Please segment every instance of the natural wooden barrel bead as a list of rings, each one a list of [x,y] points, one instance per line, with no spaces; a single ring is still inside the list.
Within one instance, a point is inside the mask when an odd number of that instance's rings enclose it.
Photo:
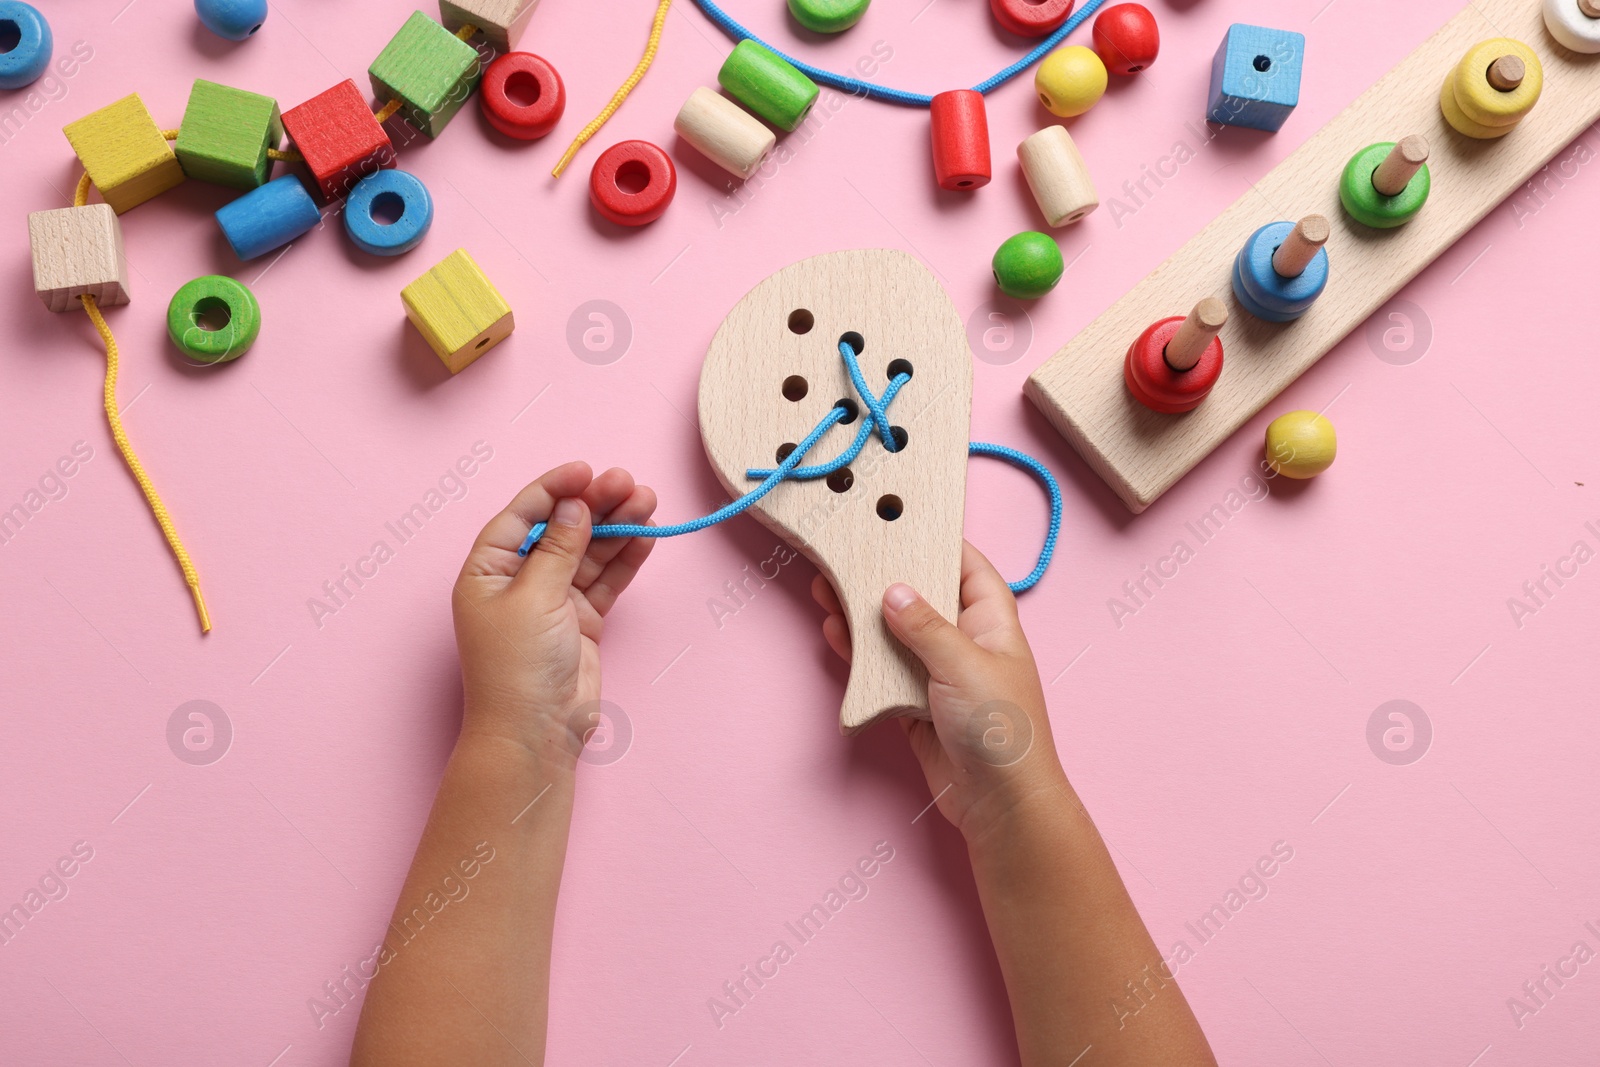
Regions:
[[[775,145],[775,134],[750,114],[712,89],[702,86],[694,91],[679,110],[673,128],[687,142],[720,167],[741,179],[748,179],[761,165]]]
[[[119,215],[184,182],[185,174],[169,143],[136,93],[123,98],[65,126],[62,130],[103,198]]]
[[[79,296],[93,296],[101,309],[129,303],[129,284],[119,219],[109,204],[96,204],[33,212],[27,217],[35,291],[48,310],[55,313],[82,308]]]
[[[1585,54],[1600,54],[1600,0],[1543,0],[1543,15],[1547,30],[1554,39],[1570,50]]]
[[[930,105],[933,159],[937,182],[942,189],[957,191],[973,190],[988,184],[991,179],[990,148],[985,104],[981,94],[968,88],[940,93],[933,97]]]
[[[1075,5],[1075,0],[990,0],[991,11],[997,22],[1009,32],[1023,36],[1034,37],[1045,36],[1057,29],[1070,15]]]
[[[1124,365],[1125,383],[1131,395],[1147,407],[1161,413],[1174,414],[1192,410],[1204,400],[1220,376],[1224,355],[1219,333],[1228,318],[1226,306],[1217,298],[1207,297],[1196,304],[1187,317],[1176,316],[1160,320],[1144,330],[1129,348]]]
[[[1066,129],[1058,125],[1052,125],[1029,136],[1019,144],[1017,152],[1023,172],[1040,210],[1051,227],[1059,227],[1078,222],[1099,207],[1098,197],[1082,156]]]

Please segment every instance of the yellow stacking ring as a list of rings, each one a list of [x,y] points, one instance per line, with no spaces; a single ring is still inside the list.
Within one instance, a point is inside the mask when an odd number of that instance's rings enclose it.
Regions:
[[[1521,42],[1506,37],[1484,41],[1470,49],[1455,69],[1450,80],[1460,113],[1477,126],[1498,127],[1513,126],[1534,107],[1542,91],[1542,67],[1536,52]],[[1489,83],[1488,73],[1490,66],[1502,56],[1514,56],[1522,60],[1526,71],[1518,88],[1502,92]]]

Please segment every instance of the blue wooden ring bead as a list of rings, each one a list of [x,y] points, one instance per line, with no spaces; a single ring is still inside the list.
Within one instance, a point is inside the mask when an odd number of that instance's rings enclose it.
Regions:
[[[0,24],[11,23],[20,37],[12,50],[0,54],[0,89],[13,90],[26,87],[39,78],[48,68],[53,48],[53,37],[48,23],[40,12],[30,5],[19,0],[0,0]]]
[[[1296,223],[1283,221],[1269,224],[1258,229],[1247,241],[1236,258],[1234,276],[1235,289],[1241,303],[1254,314],[1257,307],[1272,314],[1258,316],[1273,321],[1288,321],[1304,313],[1325,289],[1329,276],[1329,263],[1326,249],[1319,250],[1304,272],[1296,278],[1284,278],[1273,268],[1272,259],[1277,249],[1294,229]]]
[[[260,29],[268,14],[268,0],[193,0],[196,12],[203,25],[213,33],[227,40],[240,41],[248,39]]]
[[[225,237],[240,260],[249,260],[288,243],[320,223],[320,214],[315,202],[298,177],[292,174],[282,176],[244,194],[215,212],[215,217]]]
[[[433,217],[433,204],[425,185],[414,175],[396,168],[376,171],[358,183],[348,197],[344,218],[347,232],[354,243],[364,251],[374,255],[393,256],[405,253],[421,242],[430,228]],[[374,215],[375,210],[386,210],[392,213],[397,207],[398,215],[394,222],[385,224]]]
[[[1394,142],[1382,142],[1367,147],[1352,157],[1341,176],[1340,187],[1341,201],[1348,215],[1365,225],[1376,228],[1394,228],[1408,222],[1420,212],[1431,192],[1431,175],[1426,164],[1422,165],[1404,189],[1394,196],[1384,196],[1374,185],[1372,177],[1394,147]]]

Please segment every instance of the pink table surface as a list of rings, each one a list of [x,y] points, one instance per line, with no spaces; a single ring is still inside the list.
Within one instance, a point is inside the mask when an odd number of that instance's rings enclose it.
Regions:
[[[275,260],[236,262],[210,218],[230,192],[194,182],[122,217],[135,302],[109,316],[126,353],[121,397],[130,433],[199,562],[217,630],[202,640],[169,556],[110,440],[99,407],[103,355],[84,315],[45,313],[31,293],[24,213],[66,204],[79,171],[59,127],[134,89],[172,127],[197,75],[272,94],[289,106],[364,70],[412,5],[279,0],[258,38],[236,47],[203,32],[184,0],[45,3],[59,52],[93,51],[73,76],[0,96],[4,227],[0,506],[53,495],[0,549],[6,740],[0,747],[0,907],[20,903],[75,846],[93,855],[0,951],[0,1060],[7,1064],[336,1064],[345,1060],[358,1009],[311,1007],[379,939],[457,725],[460,703],[447,591],[472,534],[519,486],[563,459],[627,466],[660,492],[664,520],[700,514],[719,497],[693,422],[700,357],[721,317],[752,284],[794,259],[850,247],[903,247],[937,272],[964,318],[995,298],[987,258],[1003,236],[1040,225],[1010,148],[1046,120],[1024,78],[990,97],[996,181],[971,198],[939,194],[931,181],[924,113],[829,95],[782,161],[739,190],[670,132],[675,109],[730,48],[688,0],[673,7],[655,69],[564,181],[546,176],[558,151],[636,62],[652,5],[546,0],[525,42],[562,70],[571,103],[555,136],[527,147],[494,135],[471,104],[439,139],[399,145],[437,200],[437,221],[420,250],[394,261],[363,256],[331,221]],[[1574,944],[1600,951],[1595,701],[1600,536],[1592,317],[1596,131],[1424,273],[1376,332],[1353,335],[1141,517],[1131,517],[1020,395],[1027,373],[1455,12],[1457,0],[1155,0],[1165,40],[1160,61],[1072,124],[1105,205],[1059,238],[1070,267],[1059,289],[1010,322],[1010,346],[975,360],[974,436],[1038,453],[1062,476],[1067,515],[1056,567],[1021,607],[1045,677],[1059,747],[1162,950],[1188,945],[1178,976],[1224,1064],[1573,1064],[1593,1061],[1600,972]],[[936,815],[897,729],[841,740],[834,721],[844,673],[823,647],[801,560],[731,613],[712,611],[728,582],[773,555],[774,538],[748,519],[662,545],[606,632],[606,692],[632,731],[624,759],[584,767],[555,947],[550,1063],[987,1065],[1016,1061],[1003,991],[958,838]],[[777,0],[731,4],[756,29],[836,67],[875,55],[877,81],[930,91],[974,82],[1019,53],[977,0],[882,0],[845,36],[797,43]],[[1201,125],[1214,44],[1234,20],[1296,28],[1310,38],[1301,106],[1278,136]],[[468,247],[517,311],[514,337],[453,379],[402,317],[397,289],[456,246]],[[249,356],[218,371],[184,367],[163,337],[166,299],[186,279],[214,271],[247,281],[263,303],[266,326]],[[621,233],[590,212],[584,179],[599,147],[632,136],[664,143],[681,167],[676,203],[653,227]],[[755,999],[718,1027],[707,1004],[878,841],[895,858]],[[987,461],[973,468],[966,533],[1012,575],[1032,565],[1046,510],[1024,475]],[[1342,450],[1331,472],[1303,487],[1250,480],[1272,414],[1331,406]],[[232,729],[225,758],[199,766],[174,757],[167,723],[191,699],[214,702]],[[382,539],[394,554],[337,612],[316,618],[308,604]],[[600,299],[630,345],[597,353],[568,343],[576,311]],[[1180,540],[1194,555],[1130,616],[1108,606]],[[1391,700],[1413,702],[1411,746],[1380,760],[1368,723]],[[403,545],[385,526],[442,486],[443,506]],[[1242,882],[1238,909],[1203,943],[1190,927]],[[1220,503],[1226,527],[1203,543],[1187,525]],[[1275,846],[1293,857],[1261,882],[1244,877]],[[444,478],[475,447],[493,452],[469,480]],[[1570,975],[1533,999],[1522,988],[1547,966]],[[58,483],[45,475],[76,448],[93,456]],[[1545,566],[1569,575],[1527,601]]]

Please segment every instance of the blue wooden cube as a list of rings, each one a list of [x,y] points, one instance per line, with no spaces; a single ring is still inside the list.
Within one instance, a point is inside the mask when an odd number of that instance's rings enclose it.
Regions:
[[[1301,33],[1234,23],[1229,29],[1213,59],[1206,117],[1215,123],[1270,131],[1279,130],[1297,105],[1305,50],[1305,37]]]

